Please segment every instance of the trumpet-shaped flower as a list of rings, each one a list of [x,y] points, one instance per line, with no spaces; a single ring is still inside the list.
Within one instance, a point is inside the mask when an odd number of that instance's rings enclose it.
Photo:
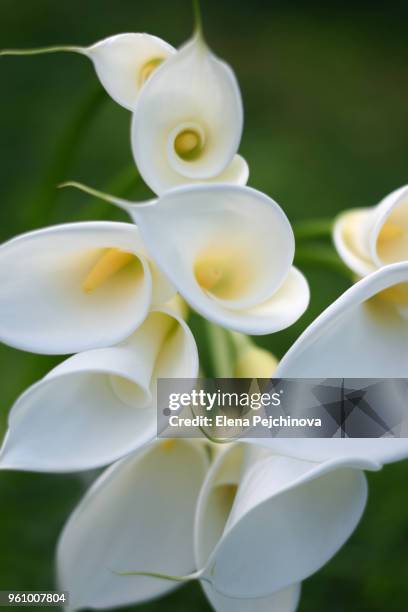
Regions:
[[[113,347],[88,351],[68,358],[25,392],[16,402],[9,415],[9,429],[0,454],[0,468],[55,472],[81,470],[104,465],[117,459],[151,441],[157,434],[156,378],[195,378],[198,373],[198,357],[195,341],[186,323],[170,308],[161,308],[152,312],[138,330],[127,340]]]
[[[279,205],[266,195],[248,187],[225,184],[183,186],[166,193],[158,199],[143,203],[131,203],[96,191],[76,183],[67,183],[108,200],[126,210],[137,224],[151,256],[189,304],[203,316],[222,326],[255,335],[278,331],[291,325],[303,314],[309,302],[309,290],[305,278],[292,264],[294,253],[294,237],[289,221]]]
[[[350,536],[360,519],[366,502],[367,486],[362,469],[378,469],[374,462],[341,459],[318,463],[277,456],[257,449],[248,451],[248,444],[230,445],[215,461],[208,473],[198,500],[195,528],[196,565],[205,590],[208,583],[217,593],[234,598],[265,597],[299,582],[316,571],[331,558]]]
[[[323,312],[305,331],[282,359],[275,373],[277,378],[400,378],[406,378],[408,367],[408,320],[399,305],[388,299],[384,299],[384,295],[406,295],[408,283],[408,262],[386,266],[359,281]],[[350,438],[316,439],[269,439],[268,444],[276,451],[305,459],[318,461],[344,457],[354,460],[366,458],[383,464],[408,457],[408,439],[387,437],[387,432],[383,438],[369,439]],[[405,396],[401,396],[396,382],[393,389],[389,385],[387,396],[384,400],[388,405],[406,408]],[[300,406],[303,400],[299,397]],[[266,441],[256,440],[261,443]]]
[[[229,182],[245,184],[248,178],[248,168],[244,159],[236,155],[241,137],[243,122],[242,102],[238,85],[234,74],[230,67],[213,55],[199,33],[160,67],[143,87],[133,116],[132,131],[132,149],[137,166],[143,178],[155,193],[160,194],[179,184],[208,181]]]
[[[74,512],[65,527],[59,541],[57,559],[59,587],[70,592],[70,608],[105,608],[139,602],[162,595],[175,587],[178,583],[162,579],[157,574],[182,576],[194,572],[189,578],[194,578],[195,559],[194,552],[194,511],[208,465],[202,441],[167,440],[118,462],[99,478]],[[240,600],[224,596],[214,590],[208,583],[202,582],[206,594],[217,612],[294,612],[297,606],[300,590],[298,584],[264,598]],[[216,524],[219,518],[223,522],[228,506],[229,491],[224,491],[220,483],[218,496],[210,508],[206,502],[208,483],[201,494],[201,509],[198,517],[201,529],[203,503],[210,514],[203,519],[212,520],[209,532],[213,538],[215,530],[223,524]],[[155,572],[150,575],[118,575],[134,568]],[[264,568],[272,575],[275,567]],[[216,469],[218,477],[220,461]]]
[[[408,186],[403,186],[385,197],[377,206],[370,208],[353,209],[342,213],[334,223],[334,243],[340,256],[351,270],[361,277],[366,275],[385,265],[408,260]]]
[[[123,576],[118,574],[136,566],[146,569],[153,568],[159,572],[184,575],[194,570],[193,533],[194,511],[199,491],[209,463],[201,441],[167,440],[153,444],[115,464],[100,477],[85,496],[66,524],[59,542],[57,556],[58,581],[61,589],[68,590],[70,595],[69,606],[71,610],[85,608],[107,608],[141,602],[165,594],[176,587],[177,583],[157,578],[142,576]]]
[[[0,55],[33,55],[56,52],[72,52],[84,55],[92,61],[100,81],[107,92],[117,103],[130,110],[134,110],[140,92],[145,82],[162,62],[176,51],[173,47],[158,37],[143,33],[125,33],[108,37],[88,47],[62,46],[39,49],[17,50],[4,50]]]
[[[32,352],[51,354],[66,354],[115,344],[132,334],[143,321],[152,305],[162,304],[174,295],[174,290],[147,255],[137,228],[133,224],[106,222],[86,222],[56,226],[24,234],[0,246],[0,340],[9,345]]]

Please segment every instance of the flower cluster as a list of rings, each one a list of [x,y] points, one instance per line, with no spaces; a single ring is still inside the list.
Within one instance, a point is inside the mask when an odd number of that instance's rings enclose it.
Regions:
[[[164,594],[186,580],[198,579],[214,609],[220,612],[262,611],[293,612],[299,603],[300,583],[327,562],[351,535],[363,512],[368,492],[364,471],[408,456],[408,442],[403,439],[327,439],[239,441],[220,447],[206,440],[156,440],[156,385],[158,378],[196,378],[199,374],[199,352],[186,320],[187,304],[210,323],[228,330],[236,348],[234,374],[246,377],[332,377],[405,377],[408,354],[408,187],[396,191],[375,208],[345,212],[334,224],[334,243],[340,255],[359,280],[308,327],[278,365],[272,354],[255,346],[247,336],[281,331],[296,322],[309,305],[309,288],[303,274],[293,266],[295,243],[292,228],[282,208],[265,194],[246,186],[249,167],[238,151],[244,121],[239,87],[232,69],[210,51],[199,26],[192,39],[178,50],[153,35],[129,33],[113,36],[88,47],[63,47],[24,51],[5,51],[2,55],[70,51],[89,57],[107,94],[132,113],[131,142],[136,168],[157,197],[145,202],[129,202],[76,183],[68,183],[122,208],[129,215],[130,223],[96,221],[61,225],[23,234],[0,247],[0,339],[8,345],[36,353],[71,355],[19,397],[9,414],[9,429],[0,454],[0,468],[52,472],[79,471],[113,464],[95,482],[65,525],[58,545],[57,564],[59,587],[70,592],[70,608],[106,608],[143,601]]]

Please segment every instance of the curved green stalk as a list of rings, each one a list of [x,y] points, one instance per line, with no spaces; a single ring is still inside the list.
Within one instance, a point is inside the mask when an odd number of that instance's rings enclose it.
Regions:
[[[112,192],[117,193],[119,197],[125,198],[131,195],[132,191],[141,181],[141,177],[134,164],[130,164],[111,179],[106,185],[105,192],[112,193]],[[104,200],[92,198],[85,206],[81,207],[81,213],[79,216],[80,219],[86,219],[96,217],[109,217],[109,213],[113,211],[111,204]]]
[[[213,368],[215,377],[222,378],[229,378],[233,376],[232,358],[231,349],[228,336],[228,332],[222,328],[214,324],[209,321],[205,320],[205,323],[209,349]]]
[[[130,571],[124,572],[119,572],[113,571],[114,574],[121,576],[143,576],[148,577],[157,578],[169,581],[187,583],[201,578],[202,571],[200,571],[184,576],[170,575],[157,572]],[[202,578],[204,580],[209,580],[205,578]]]
[[[97,198],[112,204],[122,209],[127,213],[131,209],[138,209],[153,206],[157,201],[157,199],[153,199],[141,202],[132,202],[98,190],[77,181],[66,181],[58,185],[58,188],[72,187]]]
[[[71,46],[53,46],[49,47],[40,48],[20,49],[5,49],[0,51],[0,56],[30,56],[48,54],[62,52],[72,52],[86,55],[87,51],[85,47]]]
[[[247,348],[255,346],[255,344],[250,336],[245,334],[229,330],[228,329],[228,333],[232,343],[234,350],[236,356],[242,351]]]
[[[203,38],[202,16],[201,12],[200,1],[201,0],[192,0],[193,2],[194,25],[194,29],[196,34],[197,35],[202,38]]]
[[[79,190],[98,199],[112,204],[118,206],[124,210],[127,211],[132,204],[131,202],[125,202],[118,198],[109,194],[98,190],[79,182],[75,181],[66,181],[57,185],[58,189],[64,188],[71,187]]]
[[[353,277],[352,273],[342,261],[334,250],[330,247],[314,245],[310,247],[301,247],[296,249],[295,258],[295,264],[301,267],[304,265],[316,267],[322,267],[335,272],[341,275],[350,281],[353,281]]]
[[[311,220],[301,221],[294,224],[293,227],[295,238],[297,240],[314,239],[327,238],[331,238],[332,234],[333,224],[334,223],[333,219],[313,219]]]
[[[198,424],[198,428],[206,439],[211,442],[215,444],[223,444],[230,443],[234,440],[230,438],[223,438],[214,436],[209,433],[203,426],[199,425]],[[199,416],[194,412],[192,406],[190,406],[191,412],[193,417]]]

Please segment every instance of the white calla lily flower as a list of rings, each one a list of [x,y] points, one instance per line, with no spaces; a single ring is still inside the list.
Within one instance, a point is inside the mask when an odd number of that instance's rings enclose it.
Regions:
[[[246,183],[248,176],[248,168],[245,160],[236,155],[241,138],[243,123],[243,108],[238,84],[231,68],[212,54],[202,37],[198,32],[190,41],[160,67],[143,87],[133,116],[132,131],[132,149],[137,166],[144,180],[154,192],[160,195],[169,189],[181,184],[208,181]]]
[[[173,47],[158,37],[143,33],[123,33],[106,38],[88,47],[68,46],[60,46],[41,49],[15,50],[3,50],[0,55],[33,55],[57,52],[72,52],[84,55],[92,61],[100,81],[107,92],[117,103],[129,110],[135,110],[137,99],[144,84],[158,66],[176,51]]]
[[[142,602],[162,595],[177,587],[179,583],[148,576],[126,576],[118,574],[133,568],[154,569],[161,573],[185,575],[194,570],[193,525],[195,507],[200,488],[208,466],[208,460],[203,444],[187,440],[166,440],[154,444],[134,455],[128,457],[109,468],[94,484],[73,513],[65,526],[58,544],[57,565],[59,589],[70,591],[69,609],[95,608],[102,609]]]
[[[349,268],[357,275],[362,277],[385,265],[408,260],[408,186],[404,186],[387,195],[376,207],[355,209],[341,213],[335,222],[333,238],[337,250],[340,256]]]
[[[408,320],[399,303],[395,303],[396,296],[404,300],[408,293],[408,262],[386,266],[357,282],[319,316],[303,333],[280,362],[274,375],[278,378],[392,378],[406,378],[408,369]],[[383,437],[372,439],[340,439],[286,439],[256,440],[257,444],[266,443],[277,452],[310,460],[320,461],[344,457],[356,461],[363,458],[384,464],[408,457],[408,438]],[[399,407],[402,399],[396,387],[394,399],[391,392],[387,398],[386,402],[398,402]]]
[[[143,33],[126,33],[107,38],[93,45],[84,51],[94,64],[96,72],[103,86],[110,96],[119,104],[132,111],[136,108],[137,102],[142,89],[155,70],[168,58],[175,53],[175,49],[170,45],[158,37]]]
[[[361,518],[367,498],[367,487],[363,469],[378,469],[377,464],[366,461],[353,462],[345,459],[316,463],[274,455],[256,450],[253,459],[247,445],[240,443],[230,446],[218,456],[209,471],[200,493],[196,512],[195,535],[196,564],[205,589],[207,582],[218,594],[233,598],[266,598],[283,589],[293,589],[286,595],[296,601],[299,586],[292,586],[314,573],[331,558],[350,536]]]
[[[89,469],[110,463],[149,442],[157,435],[156,383],[158,378],[195,378],[198,374],[198,354],[194,338],[184,320],[167,307],[152,312],[138,330],[129,338],[117,346],[80,353],[64,361],[41,380],[26,391],[16,402],[9,415],[9,427],[0,455],[0,469],[13,469],[52,472],[64,472]]]
[[[292,264],[295,246],[293,232],[286,215],[277,203],[264,194],[251,188],[228,184],[190,185],[173,189],[157,199],[142,203],[134,203],[99,192],[78,183],[66,183],[65,186],[72,186],[102,198],[126,210],[137,224],[151,256],[189,304],[204,317],[224,327],[254,335],[266,334],[288,328],[304,313],[309,301],[309,289],[306,279]]]
[[[112,345],[131,335],[144,320],[152,306],[164,303],[176,292],[147,255],[137,228],[132,224],[108,222],[86,222],[54,226],[20,235],[0,246],[0,340],[6,344],[27,351],[48,354],[67,354]]]

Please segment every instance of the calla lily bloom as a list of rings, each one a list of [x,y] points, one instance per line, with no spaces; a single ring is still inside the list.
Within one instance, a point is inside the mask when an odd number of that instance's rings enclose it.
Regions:
[[[203,584],[209,583],[216,592],[226,596],[238,598],[265,597],[299,582],[314,573],[332,557],[353,532],[363,512],[367,496],[367,485],[362,469],[379,469],[375,463],[367,461],[351,461],[343,459],[314,463],[252,450],[245,443],[230,446],[218,456],[208,473],[199,497],[196,514],[195,535],[196,564]]]
[[[145,203],[133,203],[101,193],[77,183],[66,183],[109,201],[127,211],[137,224],[151,256],[189,304],[206,318],[224,327],[255,335],[270,333],[284,329],[292,324],[304,313],[309,301],[309,288],[304,276],[292,265],[295,245],[292,228],[285,214],[277,203],[264,194],[251,188],[225,184],[183,186],[168,192],[159,198]]]
[[[179,583],[148,576],[125,576],[117,574],[135,566],[154,569],[163,573],[189,574],[194,568],[193,533],[194,511],[199,491],[208,466],[207,455],[201,441],[167,440],[152,445],[111,466],[94,484],[69,519],[59,540],[57,556],[58,582],[61,589],[70,591],[69,609],[94,608],[102,609],[142,602],[162,595],[176,588]]]
[[[341,213],[334,224],[334,242],[339,255],[350,269],[357,275],[361,277],[366,275],[385,265],[408,260],[408,186],[404,186],[387,195],[376,207],[354,209]]]
[[[106,222],[87,222],[60,225],[24,234],[0,246],[0,341],[23,350],[48,354],[66,354],[115,344],[132,334],[143,321],[152,305],[161,305],[176,293],[147,255],[137,228],[133,224]]]
[[[0,455],[0,469],[14,469],[53,472],[63,472],[87,469],[107,464],[153,440],[157,433],[156,383],[158,378],[195,378],[198,374],[198,354],[194,339],[184,320],[167,307],[152,311],[138,330],[127,340],[113,347],[89,351],[72,356],[53,369],[49,374],[26,391],[16,402],[9,415],[9,427]]]
[[[161,574],[193,580],[195,563],[194,552],[194,511],[208,465],[202,441],[165,440],[117,463],[98,479],[69,519],[59,541],[57,559],[59,587],[70,592],[70,609],[105,608],[139,602],[160,596],[176,587],[177,583],[157,577]],[[216,612],[295,612],[300,592],[298,584],[266,598],[245,600],[226,597],[214,591],[208,583],[201,583]],[[126,575],[132,567],[155,571],[149,575]],[[217,520],[216,512],[222,512],[221,496],[211,518]]]
[[[407,295],[408,277],[408,262],[386,266],[357,282],[329,307],[308,327],[282,359],[274,375],[278,378],[406,378],[408,369],[408,320],[400,306],[384,296],[398,296],[402,298]],[[321,439],[283,439],[257,440],[256,443],[268,443],[275,451],[305,459],[320,461],[343,457],[353,460],[364,458],[384,464],[408,457],[408,438],[383,437],[373,439],[345,438]],[[401,407],[401,399],[396,385],[395,391],[387,396],[386,402],[392,406],[394,400]]]
[[[72,52],[84,55],[92,61],[100,81],[107,92],[117,103],[130,110],[134,110],[140,92],[144,84],[158,66],[172,54],[175,53],[175,49],[170,45],[158,37],[143,33],[123,33],[102,40],[88,47],[68,46],[60,46],[41,49],[15,50],[3,50],[0,55],[33,55],[57,52]]]
[[[181,184],[208,181],[229,182],[245,184],[248,178],[248,168],[244,159],[236,155],[241,138],[243,123],[243,113],[241,97],[236,77],[230,67],[212,54],[199,32],[183,47],[158,68],[142,89],[133,117],[132,130],[132,149],[137,166],[143,178],[153,191],[159,195],[171,188]]]

